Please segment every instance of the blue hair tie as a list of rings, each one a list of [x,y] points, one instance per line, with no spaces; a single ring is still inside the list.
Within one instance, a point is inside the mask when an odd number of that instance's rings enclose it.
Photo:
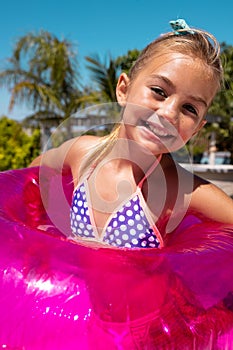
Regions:
[[[184,19],[176,19],[178,20],[173,20],[169,22],[169,23],[174,31],[174,34],[179,35],[181,35],[194,34],[194,33],[188,25]]]

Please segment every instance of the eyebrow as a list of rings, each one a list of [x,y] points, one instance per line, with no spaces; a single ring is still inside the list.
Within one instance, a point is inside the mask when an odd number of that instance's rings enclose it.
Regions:
[[[165,81],[163,82],[173,88],[175,88],[175,85],[167,78],[163,76],[155,74],[152,74],[149,78],[148,80],[152,78],[153,79],[159,79],[163,81]],[[208,108],[208,105],[204,99],[198,96],[197,96],[189,95],[191,96],[187,96],[187,97],[196,101],[200,103],[204,104],[205,107]]]

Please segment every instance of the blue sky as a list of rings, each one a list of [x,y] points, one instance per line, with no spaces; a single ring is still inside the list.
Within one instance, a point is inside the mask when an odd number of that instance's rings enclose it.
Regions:
[[[29,0],[10,0],[1,2],[0,40],[1,44],[0,57],[0,64],[2,68],[5,61],[11,54],[14,43],[20,37],[31,31],[37,32],[41,29],[47,30],[60,38],[65,38],[73,42],[77,49],[79,60],[81,64],[81,73],[85,81],[89,81],[89,74],[84,65],[84,59],[86,55],[98,54],[103,57],[110,54],[114,57],[126,54],[128,50],[136,48],[141,49],[152,40],[163,32],[170,31],[169,21],[178,18],[185,18],[189,25],[207,30],[214,34],[220,42],[224,42],[233,46],[233,29],[232,24],[233,4],[232,0],[217,3],[198,0],[192,1],[177,0],[169,1],[143,0],[120,0],[116,1],[106,0],[62,0]],[[9,93],[1,87],[0,115],[4,114],[14,119],[22,119],[29,113],[24,106],[16,106],[12,112],[8,113]]]

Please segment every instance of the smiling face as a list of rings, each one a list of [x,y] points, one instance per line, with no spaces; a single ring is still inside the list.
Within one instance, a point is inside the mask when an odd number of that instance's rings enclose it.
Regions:
[[[164,53],[150,61],[136,76],[131,82],[126,74],[122,74],[119,79],[116,92],[119,105],[124,106],[123,121],[121,136],[135,141],[147,149],[154,154],[166,153],[174,151],[182,147],[205,124],[204,118],[209,107],[217,91],[218,85],[210,68],[199,59],[179,53]]]

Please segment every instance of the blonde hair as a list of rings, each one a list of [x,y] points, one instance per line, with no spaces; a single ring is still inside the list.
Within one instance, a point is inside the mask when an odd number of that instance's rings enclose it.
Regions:
[[[111,132],[107,135],[102,137],[97,145],[91,147],[83,160],[79,170],[79,180],[89,168],[96,165],[104,158],[107,153],[109,153],[114,146],[117,140],[118,140],[120,128],[120,123],[114,125],[114,127]]]
[[[219,43],[213,35],[206,31],[192,28],[192,32],[187,32],[187,30],[179,30],[175,32],[170,32],[162,35],[147,45],[141,52],[138,58],[130,69],[129,74],[130,81],[132,82],[145,67],[149,63],[157,56],[162,54],[165,52],[178,52],[193,57],[198,58],[212,70],[213,76],[215,79],[219,90],[223,83],[223,70],[220,55],[220,47]],[[98,145],[90,149],[85,158],[80,170],[82,175],[93,163],[98,164],[113,147],[115,144],[119,136],[120,127],[120,123],[117,123],[109,135],[101,138]]]
[[[206,31],[192,28],[193,33],[187,33],[187,30],[180,30],[175,32],[170,32],[162,35],[144,48],[132,67],[129,72],[129,78],[133,81],[143,68],[155,57],[165,52],[176,52],[193,57],[198,58],[212,70],[213,75],[216,79],[219,89],[223,82],[223,70],[220,55],[220,44],[214,36]],[[185,35],[181,33],[185,31]]]

